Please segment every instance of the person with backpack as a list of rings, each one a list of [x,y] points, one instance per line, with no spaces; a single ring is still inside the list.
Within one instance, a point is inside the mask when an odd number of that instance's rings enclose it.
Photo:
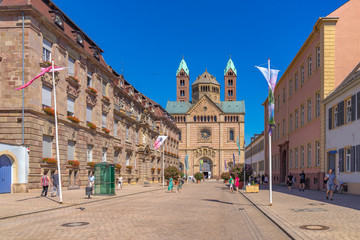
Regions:
[[[183,178],[179,178],[179,180],[176,193],[181,193],[182,191],[182,187],[184,183],[184,179]]]
[[[306,179],[305,174],[303,169],[302,172],[300,175],[300,187],[299,191],[304,191],[305,187],[305,185]]]
[[[41,196],[45,196],[46,198],[47,194],[49,185],[51,185],[50,179],[48,175],[46,174],[49,172],[45,171],[44,172],[44,173],[42,177],[41,178],[40,183],[40,187],[41,185],[43,189],[41,195]]]

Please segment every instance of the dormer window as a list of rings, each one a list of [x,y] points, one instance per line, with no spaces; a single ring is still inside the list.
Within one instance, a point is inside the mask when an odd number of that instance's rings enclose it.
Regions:
[[[78,34],[76,38],[76,40],[79,44],[83,45],[83,40],[80,34]]]
[[[59,15],[56,15],[55,18],[55,23],[61,27],[63,28],[63,21]]]
[[[64,30],[64,22],[65,18],[61,12],[60,11],[52,10],[54,11],[49,11],[49,13],[50,13],[53,20],[55,24],[63,30]]]
[[[98,51],[95,51],[94,53],[94,57],[98,60],[99,60],[99,55],[100,55]]]

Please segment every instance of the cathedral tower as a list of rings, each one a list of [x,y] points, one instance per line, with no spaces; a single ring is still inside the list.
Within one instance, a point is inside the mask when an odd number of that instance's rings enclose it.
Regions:
[[[177,101],[189,101],[189,91],[190,87],[189,85],[190,79],[189,74],[189,70],[186,63],[184,59],[183,58],[176,73],[177,85]]]
[[[224,86],[225,84],[224,92],[224,97],[225,101],[236,101],[236,87],[237,71],[235,67],[233,62],[230,56],[230,58],[224,71]]]

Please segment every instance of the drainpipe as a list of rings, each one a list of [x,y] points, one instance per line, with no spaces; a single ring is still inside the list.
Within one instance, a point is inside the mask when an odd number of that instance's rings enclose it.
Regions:
[[[24,76],[24,14],[22,11],[22,85],[26,84],[25,83]],[[22,90],[22,145],[24,145],[24,87]]]

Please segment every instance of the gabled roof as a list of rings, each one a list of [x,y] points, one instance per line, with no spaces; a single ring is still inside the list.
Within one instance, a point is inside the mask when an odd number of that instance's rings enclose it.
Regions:
[[[217,82],[215,77],[214,77],[205,70],[205,71],[202,75],[198,76],[198,77],[194,83],[191,85],[195,85],[201,83],[208,83],[215,84],[220,86],[221,85]]]
[[[190,102],[174,101],[168,101],[167,103],[166,110],[168,113],[173,114],[183,114],[187,113],[187,111],[191,108],[192,104]]]
[[[237,71],[231,58],[230,58],[224,71],[224,75],[226,75],[226,73],[230,70],[228,69],[232,69],[232,70],[237,76]]]
[[[186,63],[184,59],[182,59],[176,73],[177,76],[178,74],[181,70],[182,68],[189,77],[189,70]]]
[[[245,115],[245,102],[244,100],[242,101],[223,101],[220,103],[222,111],[225,113],[244,113]]]
[[[189,109],[187,113],[189,113],[204,101],[205,101],[204,99],[208,100],[210,103],[210,105],[212,105],[222,113],[222,111],[220,105],[215,103],[214,103],[206,94],[202,96],[196,103],[192,105],[190,109]]]

